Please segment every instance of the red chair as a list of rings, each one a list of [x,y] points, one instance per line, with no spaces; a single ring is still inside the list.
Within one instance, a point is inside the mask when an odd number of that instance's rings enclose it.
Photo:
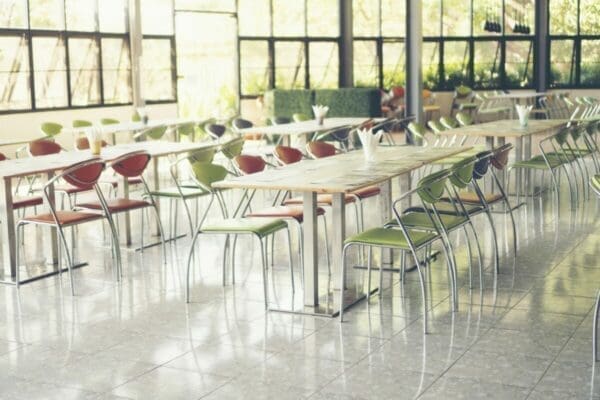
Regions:
[[[303,238],[301,226],[304,217],[304,213],[302,205],[279,205],[251,212],[245,215],[245,217],[267,218],[279,218],[296,223],[300,244],[299,255],[300,263],[303,269]],[[266,162],[260,156],[238,155],[233,160],[235,167],[242,175],[248,175],[260,172],[264,170],[266,166]],[[325,212],[323,208],[317,207],[316,213],[318,217],[322,217],[323,223],[328,270],[330,274],[330,263],[328,239]],[[285,156],[288,155],[297,157],[299,155],[287,149],[296,150],[302,157],[302,153],[295,149],[282,146],[276,146],[274,154],[278,157],[288,158]],[[271,250],[274,250],[273,245],[271,245]],[[272,255],[271,260],[275,259]]]
[[[71,292],[74,296],[73,262],[63,228],[73,227],[80,224],[100,220],[107,217],[113,234],[113,242],[115,250],[114,255],[117,266],[117,279],[119,281],[121,261],[118,249],[116,231],[110,215],[106,212],[105,201],[101,191],[97,185],[100,176],[105,167],[105,162],[97,160],[76,163],[48,181],[44,186],[42,190],[44,196],[48,202],[50,212],[25,217],[17,223],[17,237],[25,225],[32,224],[56,228],[63,247],[70,278]],[[90,212],[57,210],[50,198],[50,188],[60,180],[64,180],[73,186],[88,191],[95,190],[101,206],[100,212]],[[19,268],[16,270],[16,286],[20,285]],[[59,275],[62,275],[62,269],[59,265]],[[19,255],[17,250],[17,267],[19,264],[18,259]]]
[[[163,250],[163,260],[166,265],[166,249],[164,232],[158,209],[153,197],[149,195],[147,200],[143,199],[113,198],[106,201],[106,207],[111,219],[113,215],[136,210],[142,210],[142,225],[141,229],[142,239],[142,249],[143,247],[144,215],[143,210],[146,208],[153,208],[159,228]],[[150,161],[151,157],[147,152],[141,151],[128,153],[111,162],[111,166],[114,171],[121,176],[127,179],[132,178],[140,178],[146,194],[150,194],[150,190],[143,176],[143,174]],[[76,209],[99,211],[102,210],[103,205],[99,202],[89,202],[76,205]]]

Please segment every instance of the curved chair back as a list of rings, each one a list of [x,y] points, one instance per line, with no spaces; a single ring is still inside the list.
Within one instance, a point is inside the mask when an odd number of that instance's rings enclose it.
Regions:
[[[473,91],[470,87],[463,85],[461,85],[455,88],[455,97],[459,99],[468,99],[473,95]]]
[[[84,136],[80,137],[75,140],[75,148],[78,150],[85,150],[90,149],[90,146],[88,138]],[[103,140],[102,139],[101,144],[102,147],[105,147],[109,144],[105,141]]]
[[[427,122],[428,127],[435,133],[433,134],[438,134],[448,129],[438,121],[434,120],[431,120]]]
[[[123,155],[111,163],[113,170],[120,175],[128,178],[131,177],[138,177],[142,175],[150,161],[151,157],[147,152],[142,151],[140,152],[134,152]]]
[[[484,151],[479,153],[475,156],[477,160],[474,167],[473,174],[473,179],[477,180],[483,178],[487,174],[492,156],[493,156],[493,151]]]
[[[57,135],[62,131],[63,127],[62,125],[57,123],[51,122],[45,122],[41,124],[41,130],[43,134],[47,137],[53,137]]]
[[[73,186],[80,189],[91,189],[98,181],[105,168],[105,163],[100,160],[90,162],[88,161],[70,167],[61,174],[62,178],[68,183]]]
[[[421,124],[413,121],[408,124],[407,128],[414,138],[421,139],[419,140],[424,140],[426,132],[425,127]]]
[[[233,160],[236,167],[243,175],[247,175],[263,171],[266,165],[265,161],[260,156],[244,155],[237,155]]]
[[[596,195],[600,196],[600,175],[594,175],[590,180],[590,184],[593,190],[596,194]]]
[[[187,155],[186,159],[191,163],[199,162],[204,163],[211,163],[213,160],[216,153],[216,148],[212,147],[209,148],[197,150]]]
[[[232,121],[232,125],[235,130],[237,130],[244,129],[253,127],[254,125],[251,121],[241,118],[236,118]]]
[[[437,203],[442,197],[445,191],[445,186],[449,177],[451,174],[451,170],[445,169],[429,175],[421,179],[417,187],[417,193],[424,203],[433,204]]]
[[[28,144],[28,150],[30,155],[35,157],[36,156],[40,156],[60,153],[62,150],[61,146],[54,142],[50,140],[44,139],[38,139],[40,140],[33,141]]]
[[[332,156],[336,154],[336,150],[335,146],[325,142],[318,141],[315,141],[307,143],[306,148],[308,153],[311,157],[316,159],[321,158]]]
[[[298,162],[302,160],[304,156],[301,151],[295,148],[287,146],[282,146],[280,145],[275,147],[273,154],[276,159],[280,164],[285,165],[292,164]]]
[[[313,119],[309,115],[302,113],[294,113],[292,117],[295,123],[296,122],[300,122],[309,120]]]
[[[274,125],[279,125],[291,123],[292,121],[290,118],[286,117],[271,117],[270,120],[271,124]]]
[[[101,119],[100,120],[100,124],[103,125],[110,125],[119,124],[120,122],[119,120],[111,118],[103,118]]]
[[[85,120],[73,120],[72,125],[73,128],[77,128],[90,127],[93,125],[92,122]]]
[[[493,154],[490,160],[491,165],[499,170],[503,170],[508,164],[509,156],[510,152],[513,148],[513,146],[510,142],[504,145],[497,148],[493,150]]]
[[[218,139],[224,135],[226,131],[226,129],[225,125],[213,123],[207,123],[204,128],[207,133],[214,139]]]
[[[0,161],[4,161],[8,159],[7,158],[5,154],[1,153],[0,154]]]
[[[471,125],[474,123],[473,118],[469,115],[463,112],[458,112],[455,117],[458,122],[461,126],[466,126]]]
[[[230,160],[234,159],[234,158],[242,153],[245,142],[244,138],[240,137],[232,140],[226,143],[221,146],[221,151],[224,156]]]
[[[143,135],[147,138],[154,140],[159,140],[163,137],[167,130],[167,126],[157,126],[144,131]]]
[[[477,159],[476,157],[470,157],[454,164],[451,169],[452,173],[449,177],[449,179],[454,186],[460,189],[463,189],[467,187],[473,178],[473,173]]]
[[[215,190],[212,189],[212,184],[219,181],[223,180],[229,174],[226,168],[220,165],[209,163],[202,163],[198,162],[192,164],[191,167],[193,175],[193,178],[199,186],[206,190],[211,192]]]
[[[459,123],[455,118],[447,116],[445,116],[440,118],[440,123],[447,129],[453,129],[458,127]]]
[[[190,123],[185,123],[177,125],[176,130],[179,137],[193,137],[195,133],[195,131],[196,123],[192,122],[188,122]]]

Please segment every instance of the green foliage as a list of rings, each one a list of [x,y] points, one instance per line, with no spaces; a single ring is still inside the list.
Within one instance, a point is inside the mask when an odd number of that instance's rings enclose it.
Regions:
[[[315,90],[315,104],[321,104],[329,106],[328,116],[335,117],[375,117],[381,115],[381,94],[379,89],[371,88],[342,88],[338,89],[331,89]]]
[[[272,116],[292,118],[294,113],[302,113],[312,115],[312,104],[314,104],[314,93],[312,90],[298,89],[291,90],[279,89],[275,89],[265,93],[265,97],[264,100],[267,112],[267,115]]]

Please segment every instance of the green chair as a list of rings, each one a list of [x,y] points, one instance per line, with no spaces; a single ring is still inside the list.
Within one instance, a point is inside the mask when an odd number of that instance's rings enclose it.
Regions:
[[[454,129],[459,127],[459,122],[456,118],[449,116],[442,116],[439,121],[446,129],[447,130]]]
[[[75,128],[82,128],[89,127],[93,126],[92,122],[85,120],[74,120],[72,123],[72,127]]]
[[[191,142],[195,142],[196,125],[198,125],[194,122],[187,122],[189,123],[178,124],[175,129],[176,129],[177,139],[180,142],[182,138],[186,138]]]
[[[293,121],[296,122],[301,122],[306,121],[314,119],[313,118],[307,114],[301,113],[294,113],[292,117]]]
[[[472,116],[461,111],[457,113],[455,118],[458,122],[460,126],[464,126],[473,125],[474,121]]]
[[[598,196],[600,196],[600,174],[593,176],[590,180],[590,185],[592,189],[596,194]]]
[[[143,130],[139,132],[134,135],[134,140],[138,141],[141,140],[148,140],[146,139],[155,140],[159,140],[163,138],[166,132],[168,127],[164,125],[158,126]]]
[[[41,124],[41,128],[42,134],[43,134],[48,138],[52,138],[56,136],[62,132],[63,126],[60,124],[52,122],[45,122]]]
[[[413,121],[409,123],[407,127],[408,131],[412,134],[414,138],[422,142],[426,146],[429,144],[427,139],[427,135],[428,131],[422,124]],[[440,139],[436,135],[436,140],[433,145],[434,147],[438,144]]]
[[[112,125],[119,124],[120,122],[119,120],[111,118],[103,118],[101,119],[100,120],[100,124],[103,125]]]
[[[245,210],[252,196],[242,196],[242,200],[236,209],[235,213],[230,218],[225,205],[225,201],[220,190],[213,188],[213,183],[223,180],[228,174],[228,170],[219,165],[208,163],[195,163],[192,167],[193,177],[197,185],[210,193],[210,200],[195,230],[192,240],[188,257],[186,280],[186,302],[190,302],[190,274],[193,256],[196,244],[200,235],[226,235],[223,257],[223,286],[226,282],[226,262],[229,246],[230,236],[246,235],[257,238],[260,244],[265,309],[268,309],[268,282],[267,259],[268,255],[266,245],[268,238],[280,231],[287,231],[287,237],[292,289],[294,289],[292,254],[288,225],[284,220],[276,218],[248,218],[240,217],[239,210]],[[206,219],[216,198],[224,218],[218,222],[204,224]],[[235,278],[234,267],[232,262],[232,282]]]
[[[461,86],[456,87],[454,92],[453,99],[451,107],[451,115],[458,111],[465,111],[472,115],[478,108],[479,104],[475,100],[475,94],[471,88],[464,85],[459,85]]]
[[[426,335],[428,328],[428,311],[426,290],[423,273],[421,268],[422,262],[418,255],[418,251],[425,250],[437,240],[443,240],[443,231],[435,230],[423,230],[409,227],[401,217],[401,210],[399,210],[402,201],[409,196],[417,194],[426,210],[432,207],[435,211],[435,205],[442,197],[450,171],[445,170],[428,176],[422,179],[415,189],[408,192],[393,202],[393,211],[396,218],[397,225],[393,227],[381,227],[370,229],[346,239],[344,243],[340,288],[346,287],[346,256],[349,249],[354,246],[369,246],[367,267],[368,279],[368,289],[366,293],[370,293],[372,251],[372,247],[398,250],[404,253],[410,253],[415,260],[420,282],[422,298],[423,314],[423,330]],[[456,276],[444,243],[443,249],[446,257],[449,273],[449,279],[451,284],[452,300],[455,310],[457,297],[455,288]],[[344,303],[344,291],[340,289],[340,322],[343,322],[344,311],[346,307]],[[435,221],[437,213],[426,213],[426,217],[430,219],[431,226],[438,227]],[[380,272],[379,280],[380,296],[381,296],[382,276]]]

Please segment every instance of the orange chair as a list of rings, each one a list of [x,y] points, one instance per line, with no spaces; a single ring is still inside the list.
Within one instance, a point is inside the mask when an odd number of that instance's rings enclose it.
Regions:
[[[71,294],[74,295],[73,262],[63,228],[73,227],[77,225],[106,218],[111,226],[114,249],[114,255],[117,266],[117,280],[120,280],[120,272],[121,262],[115,227],[105,206],[105,201],[101,191],[96,184],[105,167],[105,162],[98,160],[92,160],[75,164],[64,170],[58,175],[49,180],[42,189],[44,197],[47,199],[50,212],[26,217],[20,220],[17,225],[17,237],[25,225],[32,224],[56,228],[66,257],[70,280]],[[82,191],[95,190],[101,205],[99,212],[66,211],[56,210],[50,197],[50,189],[58,180],[63,180]],[[20,285],[19,268],[17,268],[16,277],[16,286]],[[59,267],[59,275],[62,275],[62,268]],[[19,255],[17,250],[17,267],[19,263],[18,259]]]
[[[245,217],[270,218],[279,218],[296,223],[300,244],[299,255],[300,263],[303,269],[303,237],[301,227],[304,217],[304,213],[302,205],[273,205],[275,206],[255,211],[253,211],[245,215]],[[260,156],[238,155],[233,160],[235,166],[241,175],[248,175],[260,172],[264,170],[266,166],[266,162]],[[322,217],[323,222],[328,270],[331,274],[327,229],[324,208],[318,207],[316,211],[318,217]],[[286,149],[296,150],[302,155],[298,150],[292,148],[281,146],[277,146],[274,152],[285,157]],[[273,244],[270,250],[274,250]],[[235,249],[235,238],[233,248]],[[272,255],[271,260],[274,259]]]
[[[150,161],[151,157],[147,152],[141,151],[126,154],[113,161],[111,164],[112,169],[118,174],[125,178],[140,178],[146,194],[151,192],[143,176],[145,170]],[[108,213],[111,217],[116,214],[137,210],[142,210],[146,208],[153,208],[160,231],[163,253],[163,260],[166,265],[166,253],[165,236],[157,206],[151,194],[147,200],[141,200],[125,198],[114,198],[106,201],[106,206]],[[89,202],[85,203],[77,204],[75,208],[84,210],[101,211],[103,206],[101,202]],[[143,249],[144,215],[142,211],[142,225],[141,229],[142,239],[142,247]]]

